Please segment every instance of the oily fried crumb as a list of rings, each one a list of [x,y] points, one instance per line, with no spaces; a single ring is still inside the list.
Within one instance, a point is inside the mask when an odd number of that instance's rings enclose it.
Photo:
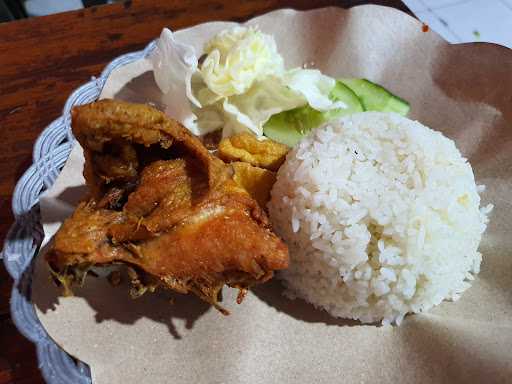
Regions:
[[[116,270],[117,271],[112,271],[108,276],[107,278],[110,284],[115,287],[121,284],[122,279],[120,271]]]

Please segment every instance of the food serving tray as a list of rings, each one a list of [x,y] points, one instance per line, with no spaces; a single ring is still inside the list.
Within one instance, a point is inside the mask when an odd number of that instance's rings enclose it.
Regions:
[[[74,91],[66,101],[62,115],[45,128],[35,143],[33,151],[33,162],[17,183],[13,194],[12,205],[15,221],[7,235],[3,251],[3,261],[8,272],[14,280],[10,304],[13,321],[21,333],[36,345],[38,362],[43,376],[48,384],[81,383],[91,383],[91,377],[87,364],[75,360],[63,350],[50,338],[37,317],[31,299],[31,282],[33,261],[44,236],[40,221],[39,196],[52,186],[67,160],[75,141],[71,131],[71,110],[74,106],[86,104],[97,100],[108,77],[114,69],[133,62],[149,55],[155,45],[154,41],[147,45],[145,49],[120,56],[108,64],[99,77],[92,79]]]

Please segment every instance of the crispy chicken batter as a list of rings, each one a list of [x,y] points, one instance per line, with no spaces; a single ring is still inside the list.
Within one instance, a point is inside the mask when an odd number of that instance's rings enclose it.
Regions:
[[[218,150],[219,157],[227,162],[240,161],[248,163],[254,166],[268,169],[273,171],[277,171],[284,161],[287,153],[291,149],[287,146],[269,139],[260,141],[257,137],[249,133],[241,133],[222,140],[219,145]]]
[[[54,245],[46,256],[54,276],[68,290],[73,283],[81,283],[89,267],[121,263],[129,265],[134,296],[161,286],[183,293],[192,292],[225,313],[217,303],[223,284],[240,289],[239,302],[251,284],[264,282],[271,278],[274,270],[288,268],[288,253],[286,245],[273,233],[265,213],[243,188],[234,181],[231,167],[209,153],[205,147],[182,126],[151,107],[110,100],[102,101],[75,108],[72,112],[73,132],[84,149],[86,163],[83,172],[91,194],[64,223],[54,238]]]

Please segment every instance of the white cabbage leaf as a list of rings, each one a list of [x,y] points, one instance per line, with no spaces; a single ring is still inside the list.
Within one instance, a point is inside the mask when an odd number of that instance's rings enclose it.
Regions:
[[[193,95],[191,82],[192,76],[197,70],[198,62],[194,48],[190,45],[184,44],[176,40],[172,32],[168,29],[164,28],[154,50],[151,54],[149,58],[152,63],[154,78],[163,95],[162,100],[165,105],[165,113],[169,116],[179,121],[189,129],[193,133],[197,135],[201,134],[196,124],[196,117],[192,110],[191,102],[200,109],[201,105],[197,99]]]
[[[247,92],[241,95],[237,95],[227,98],[223,98],[222,101],[216,101],[207,108],[197,109],[195,110],[198,117],[198,126],[201,131],[205,131],[216,125],[210,121],[218,118],[218,116],[223,116],[225,123],[223,133],[223,137],[227,137],[237,133],[249,131],[258,136],[263,136],[263,125],[272,115],[307,104],[305,98],[299,93],[293,91],[286,87],[279,78],[272,76],[268,76],[264,80],[255,82]],[[215,115],[211,114],[211,108],[215,109],[219,112]],[[207,92],[204,91],[202,101]],[[209,113],[209,117],[203,116]]]
[[[340,101],[333,101],[329,96],[336,83],[335,79],[322,74],[319,70],[313,69],[305,69],[298,68],[287,71],[284,75],[283,80],[284,84],[292,90],[302,95],[306,100],[307,104],[317,111],[326,111],[341,108],[347,108],[346,104]]]

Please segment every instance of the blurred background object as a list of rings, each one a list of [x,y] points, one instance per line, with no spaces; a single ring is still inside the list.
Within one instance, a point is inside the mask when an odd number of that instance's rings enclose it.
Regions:
[[[28,16],[40,16],[57,13],[74,10],[78,9],[83,8],[84,5],[81,0],[27,0],[22,3]]]
[[[479,42],[492,42],[512,48],[512,0],[403,0],[404,4],[422,21],[448,41],[452,43]],[[117,0],[0,0],[0,22],[27,17],[38,16],[79,9],[85,7],[115,2]],[[358,0],[354,0],[354,5],[358,4]],[[385,1],[379,1],[380,4],[385,4]]]
[[[27,16],[23,7],[21,1],[13,0],[0,0],[0,22],[4,22],[16,19],[23,18]]]
[[[512,0],[402,0],[417,17],[445,39],[451,43],[482,42],[490,42],[500,44],[512,48]]]
[[[27,17],[42,16],[57,13],[80,9],[86,7],[111,3],[116,1],[114,0],[0,0],[0,22],[4,22]]]

